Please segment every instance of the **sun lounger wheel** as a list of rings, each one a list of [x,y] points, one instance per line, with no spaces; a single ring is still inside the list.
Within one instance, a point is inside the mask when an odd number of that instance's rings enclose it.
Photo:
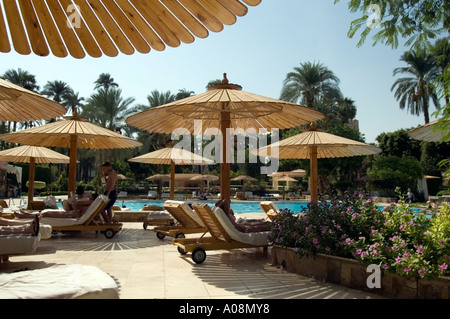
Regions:
[[[157,238],[162,239],[160,240],[164,239],[166,235],[165,234],[160,232],[156,232],[156,234]]]
[[[147,225],[144,221],[143,226],[144,227],[142,228],[147,229]]]
[[[178,252],[183,255],[186,254],[185,250],[183,248],[179,247],[177,247]],[[185,235],[184,234],[180,232],[181,233],[177,233],[175,237],[176,238],[185,238]]]
[[[112,239],[110,238],[114,237],[115,233],[116,233],[115,231],[111,229],[106,229],[108,230],[104,231],[104,236],[108,239]]]
[[[199,264],[203,263],[206,258],[206,253],[204,249],[200,248],[197,248],[193,250],[192,255],[192,259],[195,263]]]

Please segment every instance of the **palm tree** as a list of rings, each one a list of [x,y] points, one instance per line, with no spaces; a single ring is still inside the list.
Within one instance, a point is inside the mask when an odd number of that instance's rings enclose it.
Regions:
[[[124,123],[126,118],[132,114],[134,110],[129,106],[134,102],[134,98],[129,97],[124,99],[121,95],[122,93],[121,89],[111,88],[107,90],[101,87],[97,92],[93,94],[88,98],[87,102],[82,111],[82,116],[93,122],[111,130],[120,130]]]
[[[121,89],[113,88],[106,89],[100,88],[97,92],[91,95],[87,100],[80,115],[93,123],[121,134],[126,118],[132,114],[133,110],[130,106],[134,101],[133,97],[123,98]],[[127,157],[129,158],[133,156],[128,153],[133,151],[126,148],[126,150],[112,150],[109,155],[121,160]],[[99,162],[103,162],[103,152],[101,149]]]
[[[79,113],[78,109],[83,106],[82,100],[83,102],[84,98],[80,97],[78,91],[76,94],[75,92],[71,90],[70,92],[66,93],[63,97],[64,100],[62,104],[66,107],[66,109],[71,111],[73,116],[74,115]]]
[[[178,100],[189,97],[195,94],[195,92],[193,91],[189,91],[185,89],[180,89],[176,95],[175,96],[175,100]]]
[[[53,81],[48,81],[44,86],[44,88],[41,94],[53,99],[55,101],[59,103],[63,101],[64,94],[65,95],[69,93],[73,91],[72,90],[69,85],[66,82],[62,81],[57,80]]]
[[[94,83],[95,85],[94,89],[96,90],[102,88],[104,88],[106,91],[110,89],[108,88],[114,87],[118,87],[118,85],[114,80],[109,73],[101,73],[98,78]]]
[[[350,98],[347,98],[347,97],[338,102],[338,104],[336,110],[337,116],[341,121],[343,123],[349,123],[349,121],[355,118],[357,110],[356,106],[354,105],[355,101]]]
[[[150,133],[147,131],[137,130],[138,134],[138,140],[143,143],[142,152],[144,153],[159,149],[167,146],[170,141],[170,136],[164,134],[154,133]],[[161,92],[154,90],[147,96],[147,100],[148,104],[140,104],[136,106],[135,111],[137,112],[141,112],[151,108],[166,104],[172,102],[176,100],[176,96],[169,91]]]
[[[138,104],[136,107],[136,111],[140,112],[145,110],[172,102],[176,100],[176,96],[169,91],[164,92],[156,91],[158,90],[154,90],[148,95],[147,96],[147,100],[148,104]]]
[[[399,102],[400,109],[407,109],[411,114],[416,115],[424,114],[425,124],[429,123],[429,100],[431,98],[435,106],[439,107],[438,99],[433,87],[433,82],[438,75],[438,69],[436,63],[435,57],[423,48],[417,48],[404,53],[399,60],[405,62],[409,65],[405,67],[394,68],[394,76],[398,74],[405,74],[410,76],[397,79],[391,87],[391,91],[395,91],[394,96]]]
[[[25,71],[20,68],[17,71],[12,69],[7,70],[2,77],[2,78],[31,91],[37,92],[39,90],[39,86],[36,83],[36,79],[35,75],[30,74],[28,71]]]
[[[293,72],[288,73],[284,81],[280,99],[291,102],[304,104],[308,107],[314,108],[314,102],[321,97],[338,98],[342,95],[338,86],[340,81],[336,75],[322,64],[320,63],[305,62],[300,64],[300,67],[295,67]]]

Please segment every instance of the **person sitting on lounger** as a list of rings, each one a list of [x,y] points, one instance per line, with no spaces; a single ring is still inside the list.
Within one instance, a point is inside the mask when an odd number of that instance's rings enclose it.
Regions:
[[[34,215],[32,221],[20,221],[2,218],[0,218],[0,235],[21,234],[31,235],[36,236],[39,234],[40,226],[40,221],[41,217],[38,215]]]
[[[237,230],[241,232],[247,233],[254,232],[260,232],[267,231],[271,230],[270,222],[260,221],[247,221],[243,220],[243,221],[238,223],[235,216],[233,211],[230,206],[226,199],[217,201],[215,205],[223,210]]]
[[[22,208],[18,211],[14,211],[15,218],[32,218],[37,215],[45,217],[60,218],[78,218],[82,216],[82,212],[77,208],[76,200],[72,199],[66,200],[68,201],[68,205],[63,204],[64,210],[50,210],[34,212],[29,212]]]
[[[75,203],[76,204],[79,211],[80,215],[83,215],[86,210],[87,210],[88,206],[92,203],[94,199],[92,193],[89,191],[85,191],[84,187],[81,185],[79,185],[76,190],[77,199]],[[79,205],[77,204],[82,204],[83,205]]]

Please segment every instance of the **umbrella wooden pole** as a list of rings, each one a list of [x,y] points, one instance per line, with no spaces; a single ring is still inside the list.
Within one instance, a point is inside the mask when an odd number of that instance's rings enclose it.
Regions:
[[[311,146],[310,169],[310,183],[311,183],[310,187],[311,197],[311,201],[313,201],[317,202],[318,198],[318,176],[317,155],[317,146]]]
[[[27,208],[30,209],[31,209],[31,203],[33,200],[34,194],[34,190],[35,170],[35,158],[31,156],[30,161],[29,171],[28,188],[28,203]]]
[[[77,136],[75,135],[71,135],[70,140],[70,152],[69,171],[68,186],[68,190],[69,198],[71,193],[71,192],[75,192],[76,178],[76,172],[77,150]]]
[[[230,112],[220,112],[220,127],[222,135],[222,152],[221,173],[221,178],[220,182],[221,190],[221,199],[224,199],[230,202],[231,195],[230,194],[230,164],[228,160],[228,155],[226,142],[227,140],[227,133],[228,135],[227,128],[231,127]]]
[[[171,161],[171,165],[170,180],[170,199],[173,200],[174,198],[174,192],[175,174],[175,163],[172,159]]]

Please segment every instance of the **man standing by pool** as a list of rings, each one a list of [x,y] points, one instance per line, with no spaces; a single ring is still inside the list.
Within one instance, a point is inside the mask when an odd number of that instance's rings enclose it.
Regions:
[[[117,196],[115,186],[117,179],[117,174],[115,170],[113,170],[110,162],[107,161],[101,165],[106,178],[106,181],[104,195],[108,196],[109,200],[110,200],[102,213],[103,218],[106,223],[112,223],[112,207],[115,203]]]

